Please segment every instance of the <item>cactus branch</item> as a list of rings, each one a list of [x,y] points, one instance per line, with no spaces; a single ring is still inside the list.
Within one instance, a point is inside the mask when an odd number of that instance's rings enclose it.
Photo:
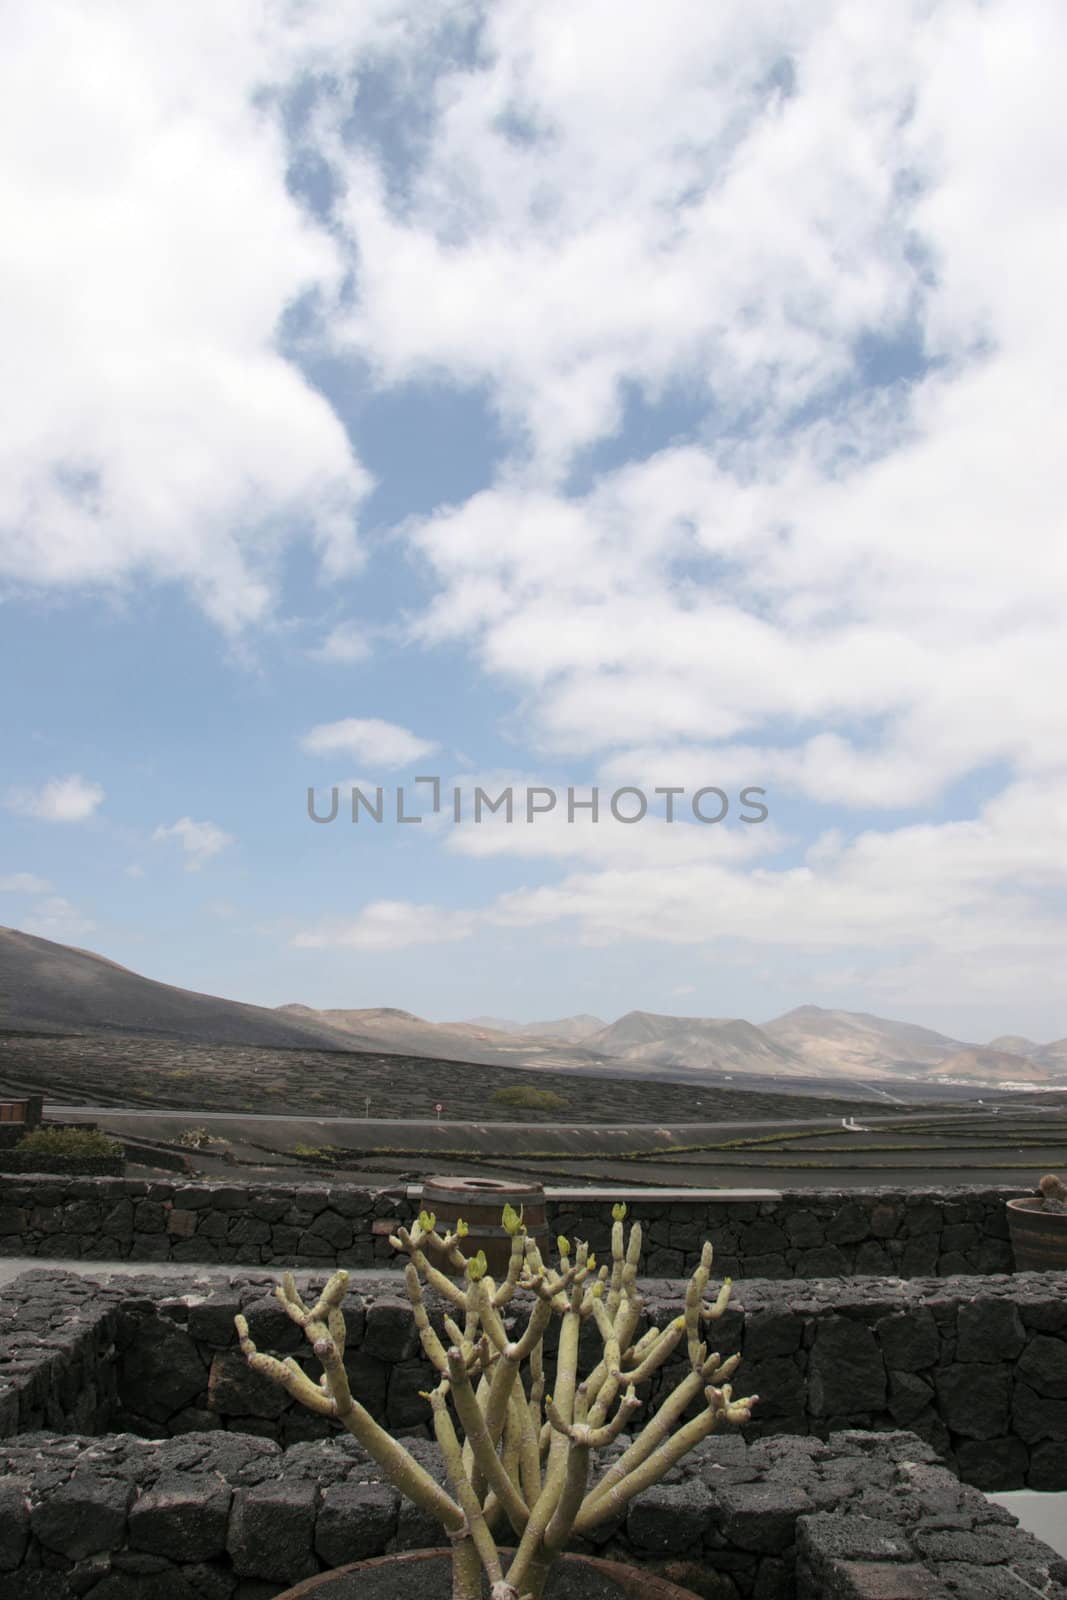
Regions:
[[[728,1279],[714,1301],[704,1301],[713,1260],[709,1243],[689,1281],[681,1315],[637,1334],[646,1310],[636,1282],[642,1229],[623,1227],[626,1207],[613,1208],[610,1261],[599,1266],[585,1241],[558,1239],[558,1266],[547,1263],[514,1209],[505,1208],[503,1223],[512,1243],[507,1271],[499,1286],[488,1273],[483,1250],[466,1256],[458,1245],[469,1230],[441,1233],[428,1211],[392,1238],[396,1249],[407,1256],[403,1279],[424,1354],[438,1378],[427,1396],[451,1494],[352,1397],[344,1361],[347,1330],[341,1306],[348,1284],[347,1272],[334,1272],[313,1305],[304,1303],[289,1272],[275,1292],[289,1317],[303,1330],[323,1370],[316,1384],[291,1356],[282,1360],[257,1350],[243,1315],[236,1318],[240,1347],[251,1368],[270,1378],[312,1411],[340,1422],[372,1454],[388,1481],[443,1524],[453,1549],[453,1600],[478,1600],[486,1576],[492,1600],[541,1600],[552,1562],[574,1536],[584,1536],[623,1509],[635,1495],[654,1483],[717,1425],[748,1422],[756,1396],[735,1400],[729,1381],[741,1358],[708,1354],[704,1324],[723,1315],[730,1297]],[[622,1435],[643,1404],[635,1391],[663,1370],[684,1337],[690,1370],[591,1488],[592,1455]],[[602,1350],[589,1375],[579,1382],[579,1338],[585,1325],[595,1328]],[[511,1338],[502,1312],[521,1292],[531,1298],[524,1331]],[[551,1395],[546,1395],[544,1341],[554,1318],[559,1329]],[[505,1576],[495,1530],[507,1517],[518,1544]],[[428,1288],[446,1300],[443,1339],[423,1298]],[[703,1410],[685,1422],[685,1412],[703,1395]]]
[[[459,1351],[453,1348],[448,1353],[449,1374],[453,1401],[476,1467],[496,1495],[508,1516],[517,1535],[521,1537],[529,1519],[529,1511],[496,1452],[495,1443],[491,1436],[487,1416],[480,1408]]]

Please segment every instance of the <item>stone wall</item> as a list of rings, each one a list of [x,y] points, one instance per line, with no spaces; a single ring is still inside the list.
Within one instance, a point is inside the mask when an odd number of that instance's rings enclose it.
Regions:
[[[53,1272],[35,1272],[22,1275],[0,1295],[0,1438],[43,1427],[61,1432],[103,1432],[109,1425],[117,1404],[113,1353],[122,1298],[107,1295],[99,1285],[78,1275]]]
[[[786,1434],[825,1437],[841,1429],[910,1430],[929,1442],[962,1479],[984,1489],[1067,1490],[1067,1274],[1018,1274],[1008,1277],[913,1280],[826,1280],[802,1285],[754,1279],[735,1285],[731,1306],[714,1328],[714,1347],[742,1354],[738,1392],[761,1395],[746,1439]],[[117,1278],[104,1285],[54,1270],[24,1274],[7,1289],[0,1311],[0,1436],[45,1427],[64,1431],[123,1430],[158,1439],[201,1429],[252,1433],[285,1445],[335,1435],[338,1425],[310,1413],[275,1385],[251,1372],[237,1348],[233,1318],[242,1309],[259,1349],[297,1357],[316,1381],[321,1369],[273,1295],[277,1275]],[[346,1300],[347,1364],[354,1394],[392,1432],[428,1435],[429,1408],[419,1392],[433,1386],[406,1299],[389,1278],[361,1282]],[[683,1284],[644,1281],[648,1318],[662,1326],[677,1314]],[[688,1369],[683,1361],[666,1365],[641,1395],[654,1406]],[[591,1366],[599,1350],[592,1324],[582,1353]],[[427,1292],[433,1319],[442,1332],[443,1303]],[[299,1277],[311,1294],[325,1279]]]
[[[411,1220],[420,1202],[400,1189],[109,1179],[42,1177],[0,1177],[0,1255],[315,1267],[388,1265],[393,1255],[387,1236],[389,1219]],[[630,1211],[645,1227],[644,1269],[653,1276],[674,1277],[691,1273],[705,1237],[713,1239],[717,1272],[744,1278],[816,1278],[861,1275],[907,1278],[1011,1272],[1013,1266],[1006,1224],[1005,1200],[1030,1191],[1023,1187],[1008,1189],[959,1188],[936,1190],[785,1191],[774,1199],[633,1199]],[[550,1195],[547,1206],[550,1233],[587,1238],[596,1251],[609,1248],[611,1198],[558,1198]]]
[[[38,1175],[43,1165],[47,1164],[47,1176],[80,1176],[121,1177],[125,1169],[126,1156],[77,1155],[55,1152],[45,1155],[8,1148],[0,1150],[0,1173]]]
[[[196,1433],[154,1444],[126,1435],[97,1439],[38,1433],[0,1444],[0,1579],[5,1600],[267,1600],[298,1580],[348,1561],[442,1543],[439,1528],[386,1485],[353,1439],[311,1442],[282,1451],[275,1442],[246,1435]],[[1047,1600],[1067,1600],[1067,1562],[1017,1526],[1015,1517],[937,1464],[930,1448],[912,1434],[840,1431],[828,1439],[713,1437],[583,1548],[663,1573],[715,1600],[996,1600],[1037,1593]],[[430,1472],[443,1478],[436,1447],[416,1441],[412,1447]]]

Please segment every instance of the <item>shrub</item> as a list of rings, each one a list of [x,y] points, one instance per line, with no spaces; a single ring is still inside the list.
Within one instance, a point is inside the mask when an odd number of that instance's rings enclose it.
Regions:
[[[548,1111],[564,1109],[569,1103],[568,1099],[552,1090],[523,1085],[504,1088],[495,1091],[490,1097],[490,1103],[517,1109]]]
[[[124,1150],[123,1145],[97,1130],[77,1127],[41,1127],[23,1136],[15,1147],[17,1151],[28,1154],[85,1157],[97,1156],[110,1157],[122,1155]]]
[[[203,1145],[216,1142],[205,1127],[184,1129],[177,1137],[175,1141],[179,1146],[199,1150]]]
[[[293,1148],[293,1154],[301,1159],[325,1161],[333,1161],[337,1159],[338,1152],[330,1147],[317,1147],[304,1143],[296,1143]]]

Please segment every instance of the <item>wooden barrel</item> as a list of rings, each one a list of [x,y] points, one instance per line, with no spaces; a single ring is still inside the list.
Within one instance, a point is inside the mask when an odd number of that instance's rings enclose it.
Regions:
[[[27,1102],[23,1100],[0,1102],[0,1122],[23,1123],[27,1121]]]
[[[437,1232],[454,1231],[457,1220],[462,1219],[468,1226],[469,1231],[461,1247],[468,1259],[480,1249],[485,1252],[489,1273],[497,1279],[506,1273],[511,1253],[511,1240],[502,1223],[502,1212],[507,1203],[520,1212],[527,1231],[544,1255],[549,1244],[543,1184],[536,1182],[525,1183],[490,1179],[435,1176],[426,1180],[422,1187],[421,1208],[435,1215]]]
[[[1067,1271],[1067,1215],[1043,1211],[1043,1198],[1031,1196],[1007,1201],[1008,1223],[1016,1271]]]

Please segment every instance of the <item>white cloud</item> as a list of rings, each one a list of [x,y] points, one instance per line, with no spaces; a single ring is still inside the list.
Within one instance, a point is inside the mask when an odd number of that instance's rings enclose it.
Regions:
[[[435,820],[449,852],[470,857],[578,858],[593,866],[639,867],[644,866],[680,867],[697,862],[740,863],[780,850],[786,840],[769,820],[755,825],[739,821],[742,810],[736,792],[725,791],[729,807],[721,823],[697,823],[690,808],[698,783],[672,801],[673,822],[666,821],[664,798],[655,796],[653,784],[644,785],[631,773],[619,776],[618,784],[577,785],[551,784],[514,774],[484,773],[455,778],[442,785],[442,810]],[[706,795],[700,803],[705,816],[716,815],[722,802]],[[611,801],[621,787],[641,791],[617,795],[616,808],[620,816],[639,819],[620,822],[612,812]],[[461,822],[454,823],[453,790],[460,789]],[[589,808],[593,786],[598,789],[596,821]],[[483,797],[477,821],[475,804],[479,789]],[[506,796],[509,789],[512,799],[509,822]],[[533,802],[533,821],[527,821],[528,807]]]
[[[8,387],[0,455],[0,576],[21,585],[123,584],[132,578],[183,582],[215,621],[232,630],[265,615],[273,602],[279,545],[297,532],[312,540],[330,577],[352,571],[360,559],[354,519],[371,484],[334,412],[278,350],[279,319],[298,296],[335,294],[345,266],[326,230],[313,224],[286,188],[287,151],[277,111],[262,93],[324,68],[344,77],[369,40],[386,43],[397,6],[369,5],[355,18],[327,5],[263,7],[236,0],[224,18],[190,13],[179,26],[164,10],[100,0],[90,15],[73,0],[18,6],[0,68],[0,122],[6,154],[0,198],[7,223],[0,269],[0,319]]]
[[[102,786],[75,774],[66,777],[50,779],[38,789],[17,789],[9,792],[8,807],[24,815],[55,822],[74,822],[86,820],[98,809],[106,794]]]
[[[1065,476],[1055,401],[1067,348],[1064,146],[1056,65],[1067,45],[1067,13],[1038,0],[1019,7],[961,4],[784,7],[771,30],[750,10],[666,6],[628,64],[601,49],[600,15],[500,7],[490,31],[499,55],[440,94],[441,127],[408,212],[384,217],[366,171],[353,172],[349,215],[381,255],[381,278],[361,304],[357,329],[391,374],[431,358],[490,380],[499,406],[523,414],[536,448],[533,467],[503,471],[495,487],[408,525],[409,539],[438,575],[438,595],[412,631],[419,641],[466,640],[486,674],[520,695],[528,732],[542,751],[601,756],[606,776],[767,783],[775,792],[858,808],[926,806],[966,775],[997,766],[1020,776],[1067,771],[1059,687],[1066,672],[1067,548],[1061,531]],[[682,381],[697,416],[692,438],[600,475],[577,496],[560,487],[576,444],[616,427],[615,382],[624,377],[655,399],[663,375]],[[873,389],[855,363],[859,336],[906,343],[934,364],[921,380]],[[577,274],[600,231],[630,236],[625,272]],[[459,241],[447,237],[446,206],[470,163]],[[785,100],[766,90],[768,71],[789,55],[795,91]],[[587,426],[552,405],[560,383],[573,387]],[[538,140],[508,133],[517,117],[543,130]],[[415,283],[437,285],[406,318]],[[552,298],[566,269],[570,313]],[[562,28],[567,50],[552,49],[548,28]],[[634,160],[634,142],[649,140],[649,163]],[[402,267],[391,277],[385,264],[395,243]],[[651,96],[657,115],[633,118]],[[646,49],[665,71],[646,71]]]
[[[45,880],[32,874],[22,872],[8,875],[0,875],[0,892],[35,895],[49,892],[52,886]]]
[[[233,841],[233,837],[209,821],[197,822],[188,817],[183,817],[173,824],[157,826],[152,836],[153,840],[163,842],[174,839],[178,840],[187,857],[185,871],[199,871],[206,861],[217,855]]]
[[[773,824],[748,830],[744,846],[713,830],[624,830],[542,827],[441,832],[456,852],[555,856],[584,870],[503,900],[480,915],[573,926],[586,941],[633,935],[706,942],[719,929],[846,966],[850,946],[877,962],[886,993],[1053,986],[1063,937],[1060,875],[1067,554],[1059,396],[1067,347],[1067,152],[1060,105],[1067,13],[1049,0],[824,0],[761,8],[670,0],[655,8],[499,0],[484,17],[474,60],[427,48],[449,6],[255,7],[249,0],[189,26],[103,0],[89,25],[75,6],[48,0],[27,14],[6,57],[8,255],[0,327],[19,379],[0,461],[0,572],[31,583],[177,578],[227,627],[265,615],[273,599],[279,544],[295,526],[317,539],[334,573],[358,560],[351,527],[369,483],[337,419],[278,352],[279,315],[307,288],[326,312],[306,342],[367,362],[375,386],[430,379],[482,391],[518,442],[492,487],[403,528],[437,595],[410,631],[416,644],[463,643],[489,681],[515,694],[532,749],[600,762],[600,781],[767,784],[774,828],[790,833],[792,796],[856,811],[927,806],[976,773],[1003,791],[967,820],[821,837],[799,867],[767,867]],[[339,192],[328,233],[285,192],[286,151],[274,110],[252,106],[256,86],[292,84],[322,64],[329,70],[300,146],[327,159]],[[437,748],[400,726],[351,718],[312,729],[305,750],[400,767]],[[647,458],[589,476],[581,449],[619,430],[625,387],[652,410]],[[391,65],[401,139],[383,165],[359,111],[366,63]],[[420,918],[404,903],[355,926],[388,939]],[[872,386],[861,340],[906,377]],[[334,659],[364,642],[349,623],[318,647]],[[346,269],[354,268],[352,304],[336,298]]]
[[[301,740],[301,748],[312,754],[321,755],[344,753],[372,765],[397,768],[409,765],[438,749],[435,743],[419,737],[403,727],[378,719],[347,718],[333,723],[315,725]]]
[[[84,915],[63,896],[51,896],[35,903],[31,912],[22,919],[22,931],[59,942],[66,942],[73,938],[92,931],[96,925],[93,920]]]
[[[295,948],[351,948],[365,950],[397,950],[416,945],[452,942],[467,938],[473,930],[474,920],[470,914],[410,902],[382,900],[368,903],[356,918],[328,920],[316,927],[300,931],[289,940]]]
[[[910,205],[893,181],[909,159],[902,134],[919,65],[915,39],[929,6],[875,2],[859,18],[844,5],[787,3],[761,15],[750,7],[670,0],[651,17],[643,7],[503,2],[488,12],[476,62],[441,72],[429,101],[435,117],[422,164],[399,205],[366,147],[347,148],[326,128],[322,141],[347,189],[336,213],[360,254],[360,294],[347,330],[354,345],[392,383],[434,367],[466,382],[490,381],[499,411],[527,430],[541,468],[559,474],[577,447],[615,429],[623,380],[638,382],[653,398],[675,379],[709,386],[724,412],[769,406],[779,417],[850,368],[849,341],[867,327],[892,328],[905,316],[919,275],[910,255]]]
[[[830,965],[839,986],[851,981],[888,1008],[979,1003],[1027,1008],[1036,992],[1056,992],[1067,933],[1067,781],[1023,780],[985,804],[974,819],[855,833],[828,829],[798,866],[775,866],[727,852],[681,853],[674,860],[658,846],[627,858],[620,852],[594,856],[555,883],[507,892],[479,908],[463,911],[399,902],[375,902],[354,918],[328,921],[301,931],[289,942],[303,948],[403,949],[410,944],[452,941],[501,927],[569,936],[586,949],[637,942],[720,950],[737,966],[763,970],[774,953],[790,953],[796,984],[828,988],[819,975]]]
[[[918,824],[883,832],[869,830],[846,839],[840,832],[824,835],[800,867],[740,869],[731,862],[689,863],[671,868],[612,864],[606,869],[574,872],[556,884],[506,893],[480,914],[486,922],[529,928],[568,924],[582,943],[600,945],[636,939],[700,946],[718,941],[757,960],[768,949],[790,950],[813,964],[862,955],[872,989],[906,1003],[971,1000],[1031,1005],[1035,992],[1055,991],[1067,934],[1067,782],[1066,778],[1019,782],[988,802],[973,820]]]
[[[336,626],[328,633],[322,644],[308,652],[313,659],[327,663],[350,664],[366,660],[372,654],[366,626],[350,622]]]
[[[124,872],[126,876],[134,879],[138,879],[144,876],[144,869],[142,865],[138,863],[131,863],[125,867]]]

